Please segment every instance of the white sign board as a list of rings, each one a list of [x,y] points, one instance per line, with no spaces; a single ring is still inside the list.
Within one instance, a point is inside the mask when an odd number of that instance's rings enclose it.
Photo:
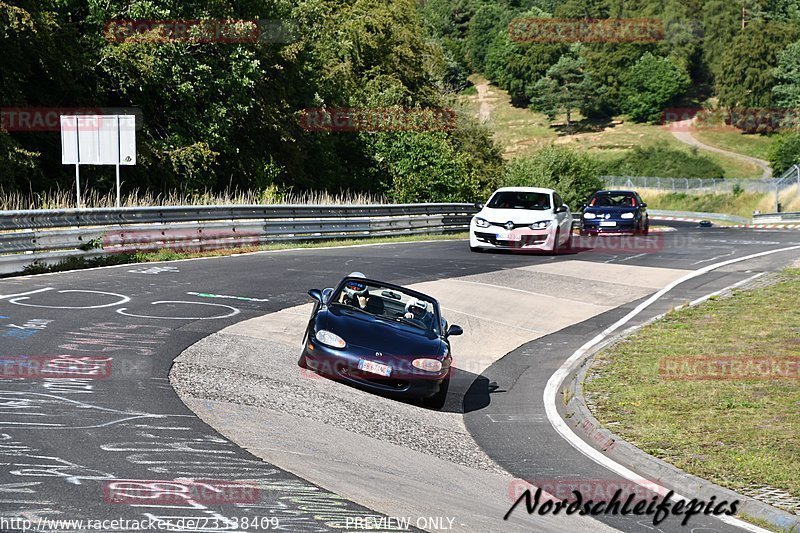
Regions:
[[[61,115],[62,164],[107,165],[136,165],[136,148],[135,115],[81,115],[73,116]]]
[[[76,183],[78,198],[78,205],[80,209],[80,192],[79,165],[115,165],[117,172],[117,206],[120,206],[120,190],[119,165],[136,165],[136,154],[135,115],[76,115],[72,116],[62,115],[60,119],[61,126],[62,164],[76,164]]]

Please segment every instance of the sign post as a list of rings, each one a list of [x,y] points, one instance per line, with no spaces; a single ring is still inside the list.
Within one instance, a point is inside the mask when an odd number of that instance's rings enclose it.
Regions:
[[[116,170],[116,206],[121,207],[120,165],[136,165],[135,115],[61,115],[62,164],[74,164],[76,168],[76,182],[77,208],[81,209],[81,199],[79,169],[81,165],[114,165]]]

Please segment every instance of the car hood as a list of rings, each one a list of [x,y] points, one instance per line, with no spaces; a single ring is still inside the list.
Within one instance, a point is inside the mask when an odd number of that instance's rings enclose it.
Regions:
[[[369,350],[380,351],[387,355],[392,355],[398,357],[437,357],[441,351],[442,342],[436,333],[397,323],[388,322],[363,313],[338,306],[333,306],[319,312],[317,319],[317,323],[320,327],[332,332],[344,339],[347,344]]]
[[[485,208],[475,215],[488,221],[498,223],[505,223],[509,221],[521,224],[529,224],[540,221],[547,220],[555,220],[555,215],[552,210],[544,210],[540,211],[536,210],[510,209],[501,209]]]

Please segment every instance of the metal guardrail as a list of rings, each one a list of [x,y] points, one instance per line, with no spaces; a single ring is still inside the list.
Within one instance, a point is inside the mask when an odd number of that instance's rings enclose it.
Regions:
[[[758,214],[753,216],[753,224],[770,223],[796,223],[800,222],[800,212],[786,212],[782,213],[768,213]]]
[[[53,264],[73,257],[95,257],[109,254],[166,249],[189,251],[199,251],[262,245],[277,242],[293,242],[355,237],[390,236],[416,234],[438,234],[465,231],[477,208],[472,204],[415,204],[336,206],[302,205],[262,206],[255,205],[233,206],[193,206],[66,210],[7,211],[0,214],[0,246],[0,273],[18,272],[32,264]]]
[[[750,224],[750,219],[743,217],[722,213],[700,212],[672,211],[649,209],[648,210],[649,215],[654,218],[659,217],[684,218],[707,220],[722,220],[737,224]]]

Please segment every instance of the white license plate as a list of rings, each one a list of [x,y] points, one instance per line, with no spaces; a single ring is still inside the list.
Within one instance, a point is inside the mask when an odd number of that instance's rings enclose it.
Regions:
[[[385,365],[366,360],[360,360],[358,366],[359,369],[368,372],[372,373],[386,377],[390,376],[391,372],[391,368],[387,365]]]
[[[519,241],[522,235],[509,232],[505,232],[503,233],[498,233],[496,237],[498,239],[496,240],[513,241]]]
[[[616,227],[617,223],[614,221],[603,221],[599,223],[601,227]]]

